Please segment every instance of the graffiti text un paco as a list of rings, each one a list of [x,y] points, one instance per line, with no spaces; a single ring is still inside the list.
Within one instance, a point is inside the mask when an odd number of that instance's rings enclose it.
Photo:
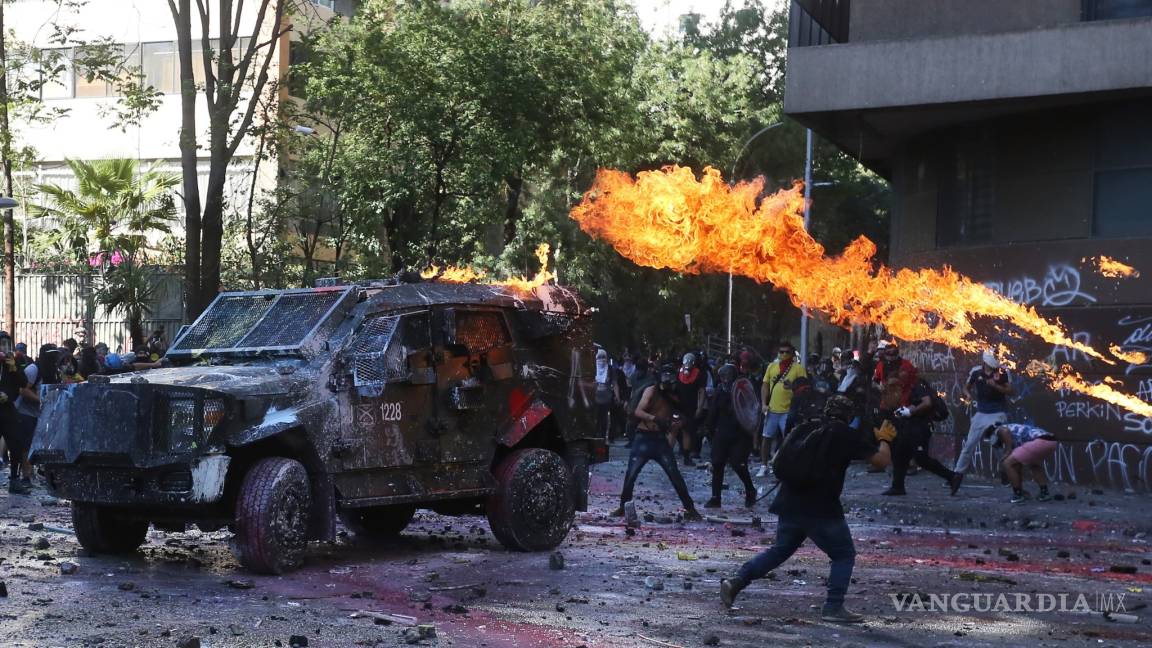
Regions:
[[[1125,432],[1138,432],[1152,436],[1152,419],[1132,412],[1127,412],[1117,405],[1090,401],[1075,401],[1057,400],[1055,404],[1057,416],[1062,419],[1087,420],[1121,421]]]
[[[1087,303],[1094,303],[1098,300],[1094,296],[1081,291],[1081,278],[1079,270],[1069,264],[1054,264],[1049,266],[1044,276],[1040,280],[1030,276],[1014,278],[1003,281],[988,281],[983,284],[1011,300],[1024,305],[1055,306],[1065,306],[1073,304],[1079,299]]]

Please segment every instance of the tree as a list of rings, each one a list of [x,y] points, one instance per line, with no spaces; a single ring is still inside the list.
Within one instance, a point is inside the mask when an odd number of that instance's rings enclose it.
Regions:
[[[181,116],[180,144],[185,214],[185,293],[187,316],[194,319],[215,296],[220,286],[227,168],[251,126],[269,77],[269,70],[281,38],[288,30],[284,17],[296,6],[293,0],[260,0],[253,13],[245,13],[245,0],[219,0],[215,18],[211,14],[208,0],[167,0],[176,30],[181,90]],[[203,205],[200,199],[196,105],[201,96],[206,105],[208,120],[208,175]],[[243,26],[248,18],[252,19],[256,33],[247,32]],[[219,39],[219,50],[214,50],[211,45],[213,34]],[[193,38],[198,40],[200,51],[194,59]],[[196,71],[203,71],[203,84],[197,84]]]
[[[45,229],[45,236],[61,253],[70,255],[79,262],[85,262],[93,255],[110,255],[116,251],[135,257],[145,249],[148,235],[153,232],[169,233],[176,211],[171,191],[179,184],[179,177],[153,169],[138,173],[138,162],[128,159],[112,159],[89,162],[67,160],[79,186],[75,191],[53,184],[42,184],[35,187],[51,199],[51,205],[46,207],[32,206],[30,212],[35,217],[53,219],[53,227]]]

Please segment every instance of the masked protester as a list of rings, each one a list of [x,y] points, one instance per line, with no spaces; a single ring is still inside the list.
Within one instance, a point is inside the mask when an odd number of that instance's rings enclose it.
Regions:
[[[77,361],[75,357],[71,355],[65,355],[60,358],[57,372],[58,376],[58,383],[63,384],[74,384],[84,382],[85,377],[79,373]]]
[[[40,347],[36,362],[27,364],[23,369],[26,380],[26,385],[21,391],[15,405],[19,422],[22,427],[23,438],[27,441],[26,447],[30,448],[40,412],[40,406],[39,387],[43,382],[40,369],[44,366],[55,366],[56,349],[55,345],[45,344]],[[22,483],[30,489],[32,485],[33,468],[27,458],[29,453],[25,452],[21,467]]]
[[[684,466],[695,466],[692,455],[698,453],[700,440],[698,438],[699,418],[703,416],[708,378],[708,372],[694,353],[685,353],[682,359],[682,364],[677,376],[676,388],[683,420],[680,448]]]
[[[629,399],[625,406],[624,415],[626,419],[625,435],[627,440],[626,446],[631,448],[638,422],[635,413],[644,390],[658,381],[658,373],[650,365],[648,359],[642,357],[636,360],[632,381],[632,386]]]
[[[932,409],[932,387],[923,380],[917,380],[911,392],[909,404],[895,409],[892,420],[898,435],[893,448],[892,479],[890,488],[881,494],[888,496],[906,496],[905,481],[910,463],[914,458],[918,466],[944,479],[950,487],[952,495],[955,495],[963,480],[963,474],[952,471],[928,454],[932,424],[930,413]]]
[[[611,365],[607,351],[599,348],[595,357],[595,375],[596,433],[599,438],[609,439],[609,416],[614,404],[618,398],[615,381],[613,376],[614,370]]]
[[[793,384],[798,378],[807,377],[806,371],[796,357],[796,351],[791,343],[784,342],[779,347],[777,360],[771,363],[764,374],[761,390],[762,409],[765,416],[762,430],[761,449],[761,457],[763,464],[757,474],[758,478],[765,476],[769,468],[769,461],[776,446],[782,439],[787,427],[788,416],[793,396]]]
[[[981,434],[990,426],[996,426],[1007,422],[1007,413],[1008,399],[1014,392],[1010,382],[1010,376],[1007,369],[1002,367],[992,350],[985,350],[982,356],[982,365],[972,368],[965,387],[975,402],[975,409],[970,418],[970,429],[953,468],[956,472],[965,473],[971,465],[973,456]]]
[[[9,493],[24,495],[29,494],[32,489],[30,480],[27,476],[21,478],[20,473],[21,467],[27,463],[27,456],[31,442],[31,435],[27,434],[27,426],[22,424],[15,405],[22,392],[27,386],[27,378],[24,371],[17,366],[15,356],[10,352],[0,352],[0,434],[6,442],[11,459],[10,468]]]
[[[880,342],[877,347],[879,358],[873,378],[882,393],[889,390],[899,390],[898,406],[906,406],[910,404],[912,388],[918,381],[918,370],[911,362],[901,357],[899,347],[895,341],[885,341]]]
[[[808,538],[829,557],[831,564],[827,585],[827,597],[821,613],[822,620],[841,623],[863,622],[863,616],[846,610],[844,601],[851,579],[856,553],[840,500],[846,472],[852,459],[865,459],[875,466],[885,466],[890,458],[889,444],[892,440],[892,432],[868,434],[854,430],[847,425],[855,410],[851,400],[836,394],[826,402],[823,430],[831,438],[817,446],[823,454],[817,458],[827,469],[823,474],[832,477],[813,484],[800,485],[784,480],[769,510],[779,517],[774,545],[745,563],[734,577],[721,581],[721,599],[725,606],[731,607],[739,593],[753,581],[761,578],[784,563]],[[879,451],[874,444],[873,438],[879,442]]]
[[[711,448],[712,496],[704,508],[720,508],[722,487],[725,468],[730,467],[744,485],[745,507],[752,508],[756,501],[756,489],[748,469],[748,458],[752,443],[751,435],[739,424],[734,408],[732,392],[738,371],[734,364],[725,364],[717,370],[718,385],[710,403],[708,424],[713,433]]]
[[[691,520],[702,519],[690,496],[683,477],[679,470],[669,437],[676,432],[674,417],[678,416],[676,395],[677,371],[674,366],[666,365],[660,369],[658,384],[651,385],[644,389],[634,415],[638,421],[627,468],[619,508],[612,512],[612,516],[623,516],[624,505],[632,499],[635,483],[641,471],[648,461],[655,460],[663,469],[670,480],[685,509],[685,518]]]

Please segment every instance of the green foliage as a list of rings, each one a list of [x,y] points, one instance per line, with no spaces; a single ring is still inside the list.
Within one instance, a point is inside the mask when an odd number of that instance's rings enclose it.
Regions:
[[[110,312],[121,312],[127,319],[133,346],[141,345],[144,341],[143,318],[150,313],[155,293],[155,283],[156,274],[154,268],[137,264],[129,258],[120,263],[107,267],[103,274],[103,279],[95,293],[95,300]]]
[[[137,161],[126,159],[112,159],[89,162],[71,160],[67,161],[78,183],[75,190],[54,184],[35,185],[37,189],[50,199],[50,206],[30,206],[31,215],[49,223],[37,237],[41,246],[82,262],[93,253],[119,251],[133,256],[142,251],[151,232],[169,233],[176,214],[171,190],[181,181],[178,176],[151,169],[139,174]]]

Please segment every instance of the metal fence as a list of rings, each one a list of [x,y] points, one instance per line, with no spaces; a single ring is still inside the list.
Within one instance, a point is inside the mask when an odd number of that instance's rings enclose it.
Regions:
[[[94,296],[102,281],[99,275],[51,274],[19,274],[16,278],[15,314],[16,318],[15,341],[28,343],[30,354],[34,355],[41,344],[49,342],[59,344],[62,340],[73,337],[77,327],[85,328],[92,343],[104,342],[114,351],[131,351],[131,340],[127,320],[122,312],[109,312],[98,303]],[[152,304],[143,321],[145,334],[158,329],[164,331],[165,339],[171,342],[183,320],[182,279],[177,274],[157,272],[152,279],[154,288]],[[0,290],[0,313],[4,305],[5,294]]]

